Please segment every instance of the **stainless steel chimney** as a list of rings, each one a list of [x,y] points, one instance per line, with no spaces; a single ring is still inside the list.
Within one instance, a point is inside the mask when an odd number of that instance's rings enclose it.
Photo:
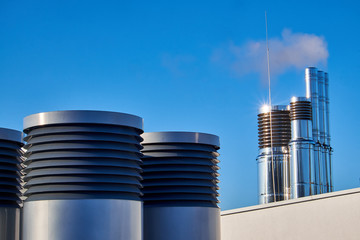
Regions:
[[[322,158],[322,155],[319,132],[319,115],[318,111],[319,107],[318,88],[318,78],[317,69],[313,67],[309,67],[305,69],[306,93],[306,97],[311,100],[312,112],[312,131],[313,139],[315,143],[314,148],[314,164],[312,167],[316,177],[315,182],[315,187],[317,184],[318,188],[313,191],[318,194],[324,192],[321,184],[321,173],[320,162]]]
[[[329,183],[328,187],[328,191],[331,192],[333,191],[333,183],[332,162],[332,152],[330,130],[330,119],[329,114],[330,116],[329,103],[329,80],[328,73],[325,72],[325,93],[324,91],[325,99],[325,144],[327,160],[327,169],[328,183]]]
[[[20,149],[22,145],[22,133],[13,129],[0,128],[0,240],[19,240],[20,234],[20,209],[19,205],[20,201],[20,161]]]
[[[316,194],[317,187],[316,178],[317,180],[316,172],[314,172],[312,168],[314,165],[314,144],[312,136],[312,126],[311,103],[309,99],[304,97],[292,97],[290,105],[291,133],[290,152],[290,171],[291,193],[291,198],[297,198]]]
[[[24,146],[27,150],[24,156],[26,189],[23,216],[22,240],[141,240],[142,236],[142,205],[140,187],[141,157],[140,146],[143,122],[140,117],[121,113],[97,111],[57,111],[34,114],[24,118],[24,132],[28,135],[23,139],[28,143]]]
[[[320,173],[321,183],[322,193],[324,193],[328,192],[329,181],[328,178],[328,172],[327,161],[328,163],[327,157],[328,159],[327,152],[328,152],[325,145],[326,140],[325,131],[325,124],[326,115],[325,110],[326,106],[325,97],[325,76],[323,71],[318,71],[318,83],[319,103],[318,107],[319,125],[319,139],[321,146],[321,153],[319,161],[320,161]]]
[[[259,154],[257,158],[258,168],[259,203],[262,204],[277,201],[285,200],[290,198],[289,161],[289,146],[288,146],[291,136],[291,128],[289,110],[289,106],[279,105],[274,106],[265,106],[260,109],[258,116],[258,127],[259,149]]]
[[[217,205],[218,161],[219,138],[215,135],[193,132],[152,132],[141,135],[144,139],[142,144],[144,148],[142,151],[144,155],[143,159],[144,211],[144,240],[220,240],[220,210]]]

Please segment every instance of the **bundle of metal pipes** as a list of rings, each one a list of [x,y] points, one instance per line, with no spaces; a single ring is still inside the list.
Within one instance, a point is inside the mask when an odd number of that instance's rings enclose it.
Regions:
[[[21,132],[0,127],[0,240],[124,240],[181,239],[192,240],[220,240],[220,210],[217,205],[218,201],[217,184],[219,138],[214,135],[195,132],[160,132],[143,134],[143,119],[137,116],[122,113],[101,111],[56,111],[30,115],[24,119],[24,139]]]
[[[258,116],[259,136],[259,154],[257,158],[258,165],[259,191],[259,203],[266,203],[324,193],[333,192],[332,169],[332,149],[330,143],[329,106],[329,81],[328,74],[318,70],[314,67],[310,67],[305,69],[306,97],[293,97],[290,103],[290,107],[286,106],[266,106],[261,108]]]

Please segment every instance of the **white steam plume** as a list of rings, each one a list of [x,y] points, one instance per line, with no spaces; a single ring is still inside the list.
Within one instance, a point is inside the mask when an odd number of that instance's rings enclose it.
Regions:
[[[324,38],[313,34],[299,33],[292,33],[289,29],[284,29],[281,38],[269,38],[270,58],[270,67],[272,75],[278,75],[283,73],[290,69],[303,69],[308,66],[325,66],[329,55],[327,48],[327,44]],[[223,64],[239,77],[251,73],[258,73],[262,75],[262,78],[265,78],[267,73],[266,54],[266,42],[264,41],[251,41],[239,46],[231,43],[226,48],[218,49],[213,53],[212,60],[215,62]]]

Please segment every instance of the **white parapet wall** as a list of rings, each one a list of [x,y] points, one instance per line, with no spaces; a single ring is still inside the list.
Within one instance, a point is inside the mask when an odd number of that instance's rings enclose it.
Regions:
[[[221,212],[221,230],[222,240],[246,240],[250,239],[263,240],[261,239],[271,240],[292,239],[298,240],[310,239],[325,240],[334,239],[338,240],[347,239],[360,240],[360,188],[353,189],[300,198],[284,201],[242,208],[225,211]]]

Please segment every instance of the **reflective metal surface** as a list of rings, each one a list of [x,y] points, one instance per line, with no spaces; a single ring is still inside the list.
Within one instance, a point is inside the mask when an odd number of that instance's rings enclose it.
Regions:
[[[327,149],[323,147],[321,147],[321,154],[320,165],[320,169],[321,185],[322,193],[326,193],[329,192],[329,188],[328,167],[327,157],[328,159],[327,153]]]
[[[219,137],[211,134],[195,132],[149,132],[141,134],[144,140],[143,139],[142,145],[146,144],[165,143],[163,142],[170,143],[193,143],[211,145],[219,147],[220,145]]]
[[[319,143],[315,143],[314,148],[314,158],[312,166],[312,175],[315,180],[315,185],[314,194],[319,194],[323,193],[321,175],[321,168],[320,164],[321,154],[321,146]]]
[[[20,232],[19,223],[20,225],[20,206],[19,208],[20,200],[20,187],[21,167],[20,150],[22,146],[22,133],[13,129],[0,128],[0,240],[18,240]]]
[[[312,139],[312,126],[311,122],[312,118],[311,113],[312,108],[309,99],[301,97],[294,98],[291,99],[290,110],[290,115],[292,130],[291,142],[290,143],[290,178],[291,198],[297,198],[311,195],[317,193],[317,187],[316,176],[313,172],[312,166],[314,163],[313,156],[314,158],[314,143]]]
[[[84,124],[88,123],[93,124],[100,123],[98,124],[121,125],[131,127],[142,130],[143,128],[143,119],[137,116],[129,114],[116,112],[101,111],[79,110],[70,110],[66,111],[60,111],[44,112],[30,115],[24,118],[24,122],[23,126],[26,133],[26,130],[35,126],[39,126],[57,124],[68,124],[66,123],[75,124]]]
[[[289,106],[281,105],[263,107],[259,110],[258,119],[259,154],[257,158],[258,170],[259,203],[262,204],[289,199],[290,195],[289,154],[289,149],[288,145],[291,137],[291,127]]]
[[[32,115],[24,119],[24,132],[28,135],[23,139],[27,142],[24,147],[25,151],[23,155],[25,190],[24,194],[27,198],[24,203],[22,232],[23,240],[40,240],[44,239],[55,240],[95,239],[108,240],[114,239],[129,240],[142,240],[142,230],[141,171],[141,147],[142,119],[132,115],[117,113],[97,111],[59,111]]]
[[[329,114],[330,116],[329,101],[329,80],[328,73],[325,72],[325,76],[324,74],[325,80],[324,96],[325,98],[325,144],[329,146],[330,144],[331,137],[330,134],[330,119]]]
[[[176,207],[148,207],[144,206],[144,240],[220,240],[220,208],[182,206]]]
[[[311,178],[313,176],[311,172],[311,168],[313,153],[313,142],[298,141],[300,142],[294,141],[290,143],[291,158],[290,163],[291,175],[290,173],[291,179],[291,198],[297,198],[312,195],[314,192],[316,187]]]
[[[218,165],[217,167],[218,159],[219,139],[216,135],[192,132],[155,132],[153,133],[145,133],[141,136],[145,139],[142,144],[144,148],[142,149],[143,157],[143,175],[144,225],[144,239],[147,240],[199,240],[203,239],[220,240],[220,211],[217,206],[218,200]]]
[[[271,148],[267,148],[261,149],[257,158],[258,170],[258,176],[259,198],[259,204],[272,203],[270,202],[285,200],[290,199],[290,181],[289,162],[290,156],[288,147],[274,147],[271,153]]]
[[[0,240],[19,240],[20,234],[20,208],[16,207],[0,207]]]
[[[318,110],[319,130],[319,139],[321,144],[325,144],[325,85],[324,72],[322,71],[318,71],[318,100],[319,98],[318,106]]]
[[[329,192],[332,192],[334,187],[333,186],[332,162],[332,150],[331,145],[330,126],[330,119],[329,114],[330,116],[329,97],[329,78],[328,73],[325,73],[325,123],[325,143],[327,150],[327,166],[329,189],[328,187]]]
[[[76,200],[53,200],[31,201],[25,202],[23,212],[24,222],[22,234],[22,240],[117,240],[142,240],[142,202],[138,201],[111,199],[80,199]]]
[[[313,67],[308,67],[310,68],[306,68],[305,72],[306,90],[306,97],[311,99],[312,109],[312,121],[313,135],[313,139],[316,143],[319,139],[319,129],[318,110],[319,102],[318,95],[318,90],[317,73],[317,69]]]

